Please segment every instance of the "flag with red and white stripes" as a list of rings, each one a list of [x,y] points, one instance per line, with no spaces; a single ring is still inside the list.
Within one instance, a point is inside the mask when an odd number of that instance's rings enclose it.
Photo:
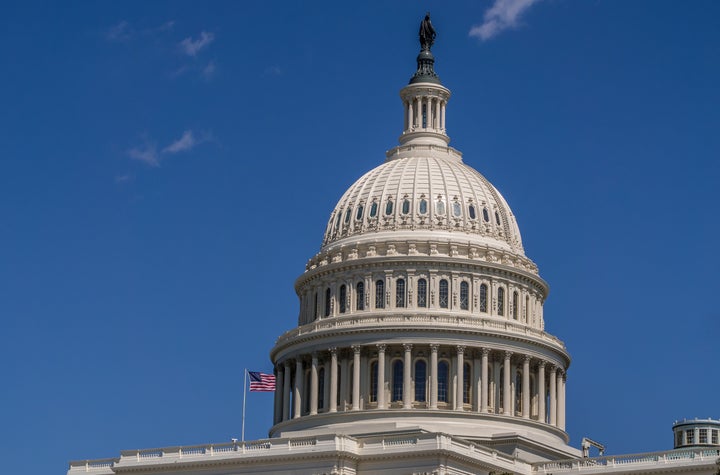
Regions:
[[[250,392],[270,392],[275,390],[276,380],[275,376],[271,374],[264,374],[266,373],[248,371],[249,376],[250,380]]]

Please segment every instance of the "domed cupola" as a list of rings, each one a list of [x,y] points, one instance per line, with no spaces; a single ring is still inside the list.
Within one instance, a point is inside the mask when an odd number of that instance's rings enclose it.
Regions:
[[[446,107],[451,94],[436,75],[431,48],[436,35],[428,14],[421,24],[417,71],[401,92],[404,125],[398,146],[388,151],[384,162],[358,179],[342,196],[330,216],[319,253],[310,259],[294,286],[301,302],[297,327],[280,336],[271,352],[277,378],[274,421],[270,436],[330,433],[358,434],[412,428],[447,433],[509,449],[531,451],[538,460],[578,455],[567,444],[565,429],[565,373],[571,361],[562,341],[544,331],[543,306],[549,286],[539,277],[537,266],[525,256],[515,216],[498,190],[480,173],[463,163],[462,154],[450,146],[446,126]]]

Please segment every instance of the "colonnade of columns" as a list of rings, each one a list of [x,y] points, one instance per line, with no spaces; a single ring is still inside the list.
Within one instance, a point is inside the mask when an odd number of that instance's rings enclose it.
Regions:
[[[551,362],[526,355],[503,350],[432,344],[383,344],[356,346],[341,349],[335,348],[287,359],[276,364],[275,423],[318,413],[384,409],[435,409],[498,414],[540,421],[565,430],[565,371]]]
[[[426,96],[416,96],[404,101],[405,113],[405,131],[407,132],[419,129],[430,129],[443,134],[446,128],[445,123],[445,117],[447,101],[438,97]]]

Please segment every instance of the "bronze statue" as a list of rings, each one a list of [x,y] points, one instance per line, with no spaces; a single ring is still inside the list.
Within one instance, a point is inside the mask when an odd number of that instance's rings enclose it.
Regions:
[[[419,31],[419,37],[422,50],[429,50],[433,44],[436,36],[436,32],[433,27],[431,22],[429,13],[427,13],[424,19],[421,23]]]

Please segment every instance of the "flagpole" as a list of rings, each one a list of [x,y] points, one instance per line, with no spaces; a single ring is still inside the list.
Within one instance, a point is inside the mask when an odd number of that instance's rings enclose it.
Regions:
[[[246,401],[247,387],[247,370],[245,367],[244,372],[244,380],[243,399],[242,418],[241,441],[244,442],[245,428]]]

